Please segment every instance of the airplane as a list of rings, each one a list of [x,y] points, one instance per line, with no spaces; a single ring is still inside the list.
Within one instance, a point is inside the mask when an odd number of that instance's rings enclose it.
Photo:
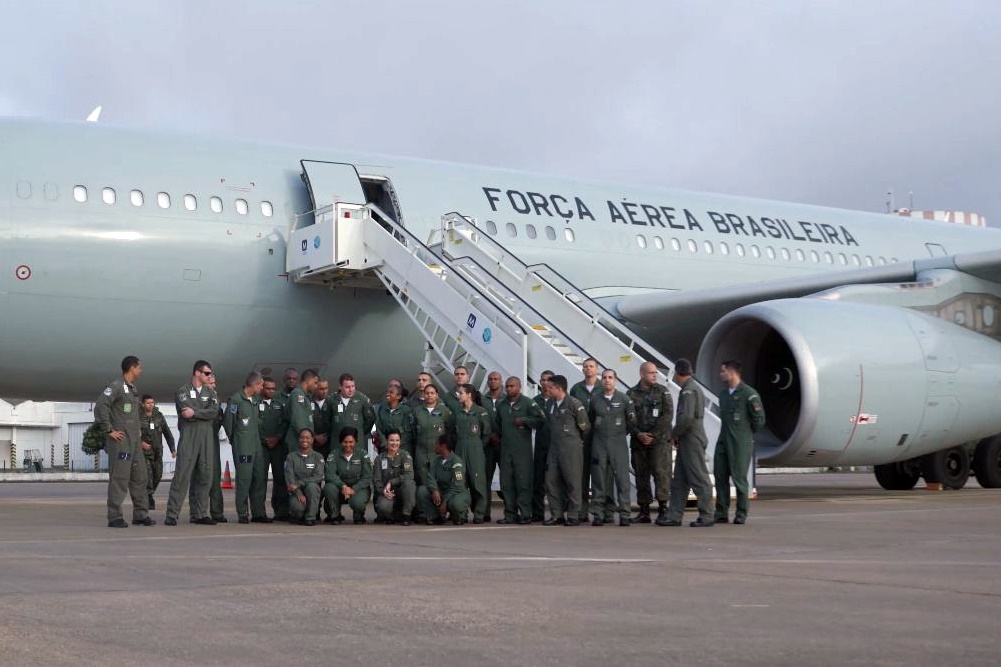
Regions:
[[[890,490],[912,488],[921,476],[959,489],[973,472],[983,487],[1001,487],[1001,235],[997,230],[833,208],[661,188],[599,183],[494,168],[68,122],[0,120],[0,395],[29,399],[88,401],[116,374],[118,360],[130,353],[143,359],[142,391],[165,397],[186,380],[193,360],[207,358],[225,383],[236,384],[248,370],[316,367],[332,377],[349,370],[369,389],[391,376],[408,377],[417,370],[424,342],[387,290],[347,284],[336,287],[296,284],[286,269],[287,243],[294,229],[313,223],[329,192],[373,205],[422,238],[439,230],[443,213],[457,210],[526,263],[548,263],[667,356],[695,358],[698,379],[719,392],[718,365],[731,357],[744,362],[745,380],[760,391],[768,414],[768,428],[755,439],[759,466],[875,466],[878,482]]]

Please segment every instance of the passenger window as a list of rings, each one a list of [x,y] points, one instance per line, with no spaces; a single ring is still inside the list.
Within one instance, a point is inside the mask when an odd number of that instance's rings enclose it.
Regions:
[[[776,254],[773,247],[769,246],[768,245],[765,249],[766,255],[768,258],[773,260],[776,258]]]
[[[43,192],[44,198],[48,201],[57,201],[59,194],[58,184],[46,183],[43,187]]]
[[[663,250],[665,246],[662,238],[658,236],[655,236],[653,240],[654,240],[654,246],[659,250]]]
[[[273,206],[271,202],[267,201],[261,201],[261,212],[264,217],[272,217],[274,212]]]
[[[160,191],[157,195],[157,203],[160,208],[165,209],[170,208],[170,199],[169,194]]]
[[[846,266],[848,262],[847,257],[844,253],[839,253],[838,256],[839,263],[844,266]]]
[[[756,245],[751,245],[750,248],[751,255],[755,258],[760,258],[761,254],[759,247]]]
[[[833,256],[831,252],[827,250],[824,254],[824,259],[827,264],[833,264]]]
[[[215,213],[221,213],[223,210],[222,200],[216,196],[212,196],[210,199],[210,209]]]
[[[852,260],[853,265],[857,266],[861,266],[861,261],[859,256],[857,254],[853,254],[851,258]]]
[[[133,206],[139,207],[143,206],[144,202],[144,197],[142,191],[138,190],[132,190],[130,193],[130,200]]]
[[[820,257],[816,250],[811,250],[810,253],[811,262],[812,261],[817,264],[820,260]]]
[[[30,183],[25,181],[19,181],[16,187],[17,193],[19,198],[23,199],[27,199],[31,198],[32,194],[32,187]]]
[[[739,243],[735,244],[735,249],[736,255],[740,257],[744,257],[745,255],[745,249],[743,245]]]
[[[247,201],[243,199],[237,199],[235,202],[235,206],[237,213],[241,215],[245,215],[248,213],[249,209]]]
[[[878,263],[881,265],[885,265],[887,263],[885,257],[880,256],[878,259]]]
[[[116,203],[117,199],[116,192],[113,188],[105,187],[102,191],[102,199],[105,204],[112,205]]]
[[[714,251],[714,247],[712,243],[708,240],[704,242],[704,248],[706,253],[711,255]]]
[[[873,260],[871,256],[866,256],[865,259],[865,265],[870,267],[874,265],[874,264]]]
[[[721,253],[721,254],[725,256],[729,254],[729,247],[727,243],[725,242],[720,242],[719,245],[719,249]]]
[[[490,220],[486,220],[486,229],[489,235],[497,235],[497,227],[494,221]]]
[[[573,231],[570,227],[564,227],[564,238],[569,242],[573,243],[575,240],[575,235]]]
[[[509,237],[517,237],[517,229],[514,224],[509,222],[510,223],[506,223],[505,228],[506,232]]]
[[[546,226],[545,229],[546,235],[549,240],[556,240],[556,233],[555,229],[551,226]]]
[[[81,203],[85,203],[87,200],[87,195],[88,195],[86,187],[81,185],[76,185],[73,189],[73,194],[75,201]]]
[[[780,249],[780,254],[783,260],[788,261],[789,261],[791,256],[789,250],[784,247]]]
[[[195,211],[197,208],[197,200],[195,196],[191,194],[186,194],[183,199],[185,209],[189,211]]]
[[[530,224],[526,224],[526,235],[531,239],[537,239],[537,231],[534,225]]]
[[[646,238],[642,235],[637,235],[636,238],[637,245],[642,249],[644,249],[647,247],[647,243]]]
[[[675,251],[677,252],[681,250],[681,245],[680,241],[676,238],[672,238],[671,241],[671,248]]]
[[[804,262],[805,260],[805,254],[803,250],[801,249],[796,249],[795,253],[796,259],[800,262]]]
[[[689,239],[687,243],[688,250],[692,253],[698,253],[698,247],[697,243],[693,240]]]

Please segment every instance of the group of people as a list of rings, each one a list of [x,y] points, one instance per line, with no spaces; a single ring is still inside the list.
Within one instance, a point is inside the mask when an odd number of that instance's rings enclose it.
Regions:
[[[163,438],[176,462],[163,523],[176,526],[186,494],[192,523],[210,525],[226,521],[221,488],[220,427],[230,441],[235,469],[235,503],[239,523],[291,521],[307,525],[344,523],[345,504],[355,524],[365,523],[368,504],[374,505],[377,523],[456,523],[491,521],[491,482],[499,467],[504,524],[582,525],[591,516],[591,525],[644,523],[680,527],[690,489],[698,499],[698,518],[689,525],[702,528],[729,521],[730,479],[738,492],[734,524],[745,523],[748,510],[748,471],[753,451],[753,432],[764,426],[765,416],[758,393],[742,382],[739,361],[725,361],[720,372],[726,387],[720,396],[722,426],[715,450],[716,503],[706,466],[705,397],[686,359],[675,363],[675,380],[680,387],[677,410],[653,363],[641,364],[639,383],[623,393],[614,369],[600,370],[595,358],[582,362],[583,379],[570,387],[565,376],[542,372],[536,397],[523,395],[521,379],[490,371],[483,394],[472,385],[465,366],[454,368],[454,389],[440,393],[430,374],[422,371],[409,395],[400,380],[390,380],[382,401],[375,405],[355,387],[355,378],[346,372],[338,377],[336,393],[314,369],[284,371],[281,390],[275,380],[252,371],[226,403],[219,400],[212,365],[202,359],[194,363],[191,380],[175,394],[180,441],[176,444],[152,397],[135,392],[143,364],[131,355],[122,360],[122,378],[109,383],[95,405],[95,422],[105,435],[109,464],[108,527],[128,527],[121,508],[127,494],[132,497],[134,525],[150,526],[156,523],[149,515],[162,472]],[[633,517],[630,466],[635,475],[638,514]],[[268,473],[272,476],[271,517],[266,510]],[[659,504],[656,520],[650,516],[653,500]]]

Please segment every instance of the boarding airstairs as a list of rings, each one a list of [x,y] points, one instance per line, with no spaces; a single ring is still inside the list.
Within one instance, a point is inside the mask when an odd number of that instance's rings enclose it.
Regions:
[[[615,319],[568,280],[547,265],[528,266],[478,228],[473,221],[457,213],[446,214],[430,246],[375,205],[338,202],[313,210],[314,224],[290,231],[286,268],[294,282],[331,285],[362,284],[373,275],[397,301],[426,340],[425,368],[435,370],[442,387],[452,385],[447,375],[456,364],[465,364],[474,384],[484,385],[487,372],[496,370],[531,381],[548,369],[573,381],[580,376],[580,365],[586,357],[595,357],[603,367],[617,370],[622,391],[638,380],[640,364],[650,360],[659,367],[659,381],[669,387],[677,402],[678,387],[671,378],[673,363]],[[703,387],[707,400],[705,425],[709,441],[709,462],[720,427],[716,397]]]

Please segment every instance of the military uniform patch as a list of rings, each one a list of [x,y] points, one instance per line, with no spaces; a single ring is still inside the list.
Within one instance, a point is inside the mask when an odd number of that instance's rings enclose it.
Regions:
[[[107,387],[103,392],[103,395],[106,396],[110,397],[112,395],[113,391],[111,387]]]

